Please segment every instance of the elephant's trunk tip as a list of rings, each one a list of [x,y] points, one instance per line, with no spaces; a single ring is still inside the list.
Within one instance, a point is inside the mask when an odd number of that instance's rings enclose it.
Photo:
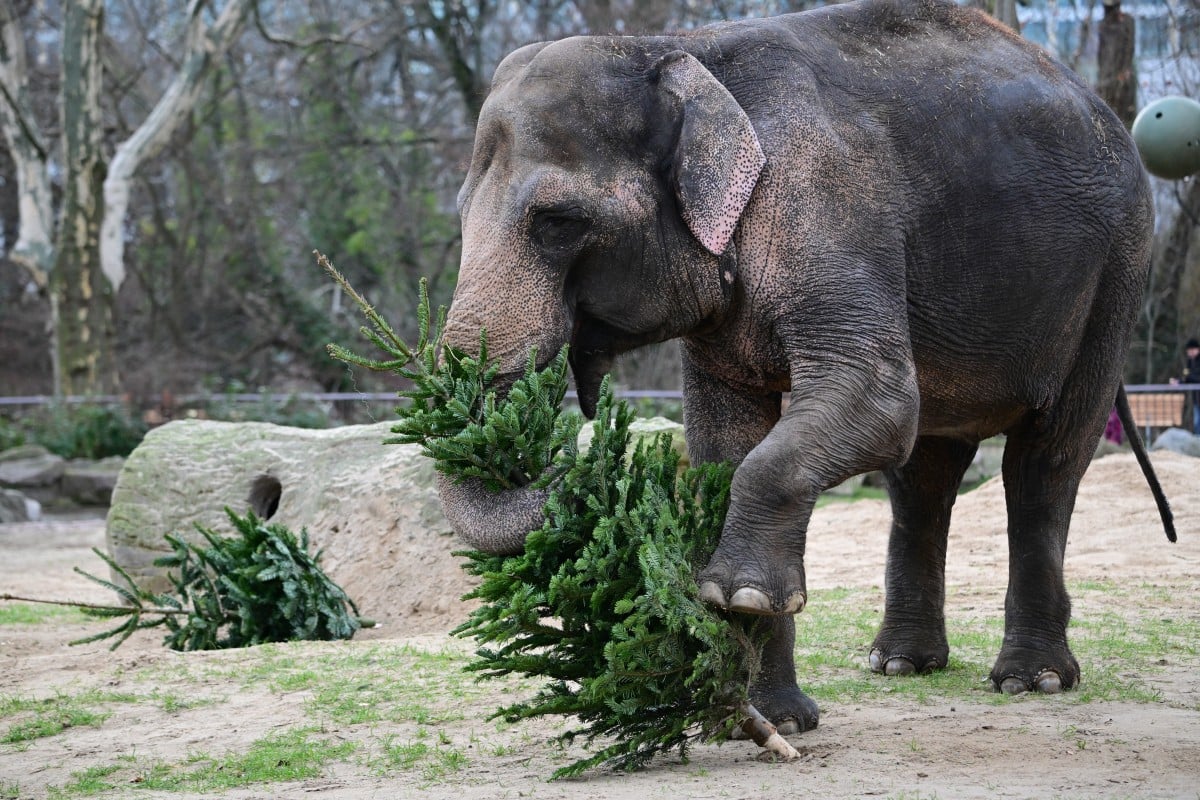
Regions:
[[[444,475],[438,474],[438,489],[443,512],[458,536],[471,547],[490,555],[513,555],[523,551],[525,539],[529,532],[542,526],[544,518],[543,509],[549,494],[549,489],[535,490],[523,487],[491,493],[478,479],[470,479],[457,483]]]

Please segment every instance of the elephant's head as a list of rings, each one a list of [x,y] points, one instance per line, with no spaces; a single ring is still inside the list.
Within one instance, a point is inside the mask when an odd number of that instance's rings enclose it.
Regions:
[[[480,116],[470,168],[459,196],[464,241],[459,277],[443,340],[470,353],[477,349],[480,328],[486,329],[489,354],[500,361],[502,377],[516,378],[534,346],[543,364],[567,344],[582,408],[589,416],[594,413],[600,381],[620,353],[717,324],[729,306],[737,270],[733,235],[765,162],[758,139],[747,115],[727,89],[696,58],[654,39],[584,37],[527,46],[508,56],[498,68]],[[443,504],[460,520],[478,487],[444,487]],[[528,525],[530,505],[541,500],[525,497],[522,509],[509,515],[516,529]],[[477,537],[459,529],[475,545]]]

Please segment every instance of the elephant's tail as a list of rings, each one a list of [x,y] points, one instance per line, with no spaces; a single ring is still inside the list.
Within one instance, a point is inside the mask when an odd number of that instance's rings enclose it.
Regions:
[[[1116,400],[1116,407],[1120,421],[1138,462],[1147,480],[1159,510],[1167,537],[1170,542],[1176,542],[1177,538],[1171,509],[1151,464],[1131,411],[1123,383],[1118,389]]]

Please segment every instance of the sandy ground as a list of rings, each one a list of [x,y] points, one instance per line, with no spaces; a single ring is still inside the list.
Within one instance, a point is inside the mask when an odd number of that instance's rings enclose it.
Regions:
[[[543,779],[566,758],[545,740],[555,732],[528,724],[504,727],[482,721],[499,703],[512,701],[503,688],[473,690],[443,701],[461,706],[439,735],[468,753],[467,766],[445,774],[378,770],[363,754],[391,735],[410,735],[414,729],[327,725],[323,734],[360,742],[359,755],[326,765],[319,778],[228,790],[218,796],[233,798],[518,798],[755,798],[776,796],[934,798],[1200,798],[1200,657],[1175,657],[1145,681],[1160,694],[1154,701],[1077,703],[1063,697],[1033,697],[996,705],[985,692],[977,699],[915,702],[911,696],[823,704],[819,729],[791,739],[805,757],[790,765],[760,765],[748,743],[695,747],[687,764],[666,757],[638,774],[594,772],[585,778],[547,784]],[[66,641],[96,630],[95,624],[71,622],[0,625],[0,699],[49,697],[92,690],[204,694],[212,700],[200,708],[179,710],[148,703],[116,704],[105,720],[20,744],[0,744],[0,800],[50,797],[95,764],[185,761],[190,753],[236,753],[267,734],[306,723],[306,697],[229,677],[271,653],[246,651],[179,655],[162,649],[156,633],[141,634],[111,654],[102,643],[68,648]],[[1200,462],[1171,454],[1155,454],[1155,465],[1176,513],[1179,544],[1166,543],[1151,496],[1131,455],[1114,455],[1095,462],[1080,492],[1067,555],[1068,580],[1116,581],[1131,592],[1076,603],[1076,618],[1102,613],[1127,615],[1131,622],[1161,613],[1186,621],[1200,640]],[[108,593],[72,572],[74,565],[100,571],[88,548],[103,544],[103,519],[88,517],[0,526],[0,593],[108,602]],[[948,616],[1001,617],[1007,568],[1002,487],[997,480],[961,497],[955,509],[948,562]],[[889,513],[885,502],[862,501],[820,508],[812,521],[807,555],[809,590],[846,587],[870,590],[881,585]],[[347,643],[290,645],[289,653],[316,662],[333,653],[462,653],[467,645],[445,636],[445,608],[439,608],[420,636],[385,625]],[[149,792],[127,777],[104,797],[206,797],[214,795]],[[437,585],[429,591],[456,597],[461,585]]]

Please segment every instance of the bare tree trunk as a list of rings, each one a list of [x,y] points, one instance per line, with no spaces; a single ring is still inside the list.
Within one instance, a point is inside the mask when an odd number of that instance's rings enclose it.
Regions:
[[[16,168],[19,215],[18,237],[10,252],[10,258],[28,271],[38,286],[44,289],[48,284],[48,276],[54,262],[53,241],[54,221],[51,188],[47,169],[48,153],[34,116],[28,88],[29,84],[24,36],[18,24],[11,0],[0,0],[0,127]]]
[[[24,36],[10,0],[0,0],[0,126],[15,167],[18,199],[18,236],[9,253],[12,261],[27,270],[40,290],[47,290],[56,255],[53,239],[55,226],[53,199],[48,168],[49,154],[33,112],[29,91],[29,80]],[[61,394],[59,362],[59,304],[52,291],[49,295],[50,316],[47,325],[55,395]]]
[[[77,0],[65,4],[62,38],[62,97],[61,116],[64,162],[64,194],[57,241],[57,256],[50,278],[52,302],[58,303],[59,323],[57,347],[57,390],[65,394],[102,394],[114,391],[117,384],[113,314],[113,289],[100,271],[99,230],[104,211],[102,188],[106,170],[101,149],[102,121],[100,103],[101,79],[100,43],[103,26],[103,0]]]
[[[1134,60],[1135,42],[1135,22],[1132,16],[1121,11],[1120,0],[1104,0],[1104,15],[1099,27],[1097,92],[1117,114],[1127,128],[1131,127],[1137,112],[1137,84]]]
[[[100,237],[101,268],[115,293],[125,278],[124,249],[124,224],[129,202],[133,178],[140,165],[160,152],[183,121],[187,119],[198,100],[210,68],[219,61],[242,28],[252,5],[251,0],[229,0],[211,27],[205,20],[207,0],[193,0],[189,5],[183,58],[177,74],[149,115],[131,136],[117,147],[103,184],[104,214]]]
[[[1177,193],[1178,213],[1167,228],[1158,234],[1152,256],[1153,272],[1143,298],[1143,316],[1139,323],[1138,336],[1144,333],[1145,353],[1145,382],[1153,382],[1169,375],[1178,355],[1179,336],[1193,335],[1180,329],[1187,322],[1180,306],[1188,265],[1196,259],[1191,249],[1200,215],[1200,180],[1187,181],[1182,194]]]
[[[421,17],[437,41],[448,66],[456,87],[463,99],[469,122],[473,127],[477,121],[487,88],[486,79],[482,72],[481,34],[486,21],[495,12],[492,0],[478,0],[474,5],[474,16],[466,2],[444,3],[423,2],[416,5]]]

